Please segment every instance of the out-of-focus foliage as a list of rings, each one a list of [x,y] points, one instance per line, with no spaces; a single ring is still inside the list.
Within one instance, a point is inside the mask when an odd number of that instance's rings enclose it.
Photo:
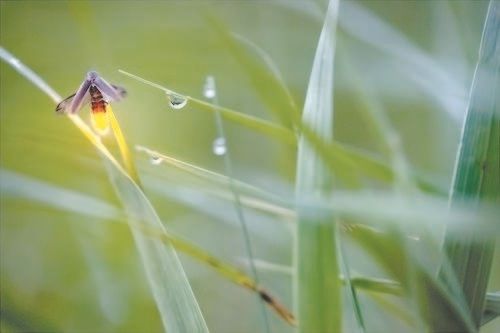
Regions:
[[[325,11],[324,1],[291,0],[251,1],[200,1],[154,1],[1,1],[0,6],[0,45],[8,49],[64,96],[74,92],[88,70],[96,70],[110,82],[126,87],[130,96],[112,107],[130,144],[146,146],[184,161],[223,173],[223,161],[212,153],[212,142],[216,135],[213,116],[193,102],[177,112],[170,109],[165,94],[118,73],[120,67],[176,91],[202,100],[202,86],[207,74],[217,78],[219,102],[224,107],[277,123],[281,120],[269,107],[280,108],[279,102],[269,104],[259,92],[276,90],[275,82],[258,81],[248,76],[249,65],[230,50],[234,46],[213,25],[214,20],[233,33],[260,47],[273,60],[297,105],[302,108]],[[130,233],[122,224],[98,222],[115,220],[119,203],[98,153],[65,118],[54,115],[54,103],[5,63],[0,61],[0,166],[2,171],[0,199],[0,264],[1,330],[99,331],[106,332],[161,332],[162,325]],[[398,137],[410,171],[440,189],[433,194],[444,202],[449,187],[488,0],[414,1],[369,0],[365,1],[340,1],[338,39],[334,83],[335,109],[334,136],[337,141],[347,144],[391,165],[391,154],[381,136],[358,84],[359,79],[377,102]],[[169,166],[153,164],[139,152],[135,157],[146,192],[166,227],[241,270],[246,270],[246,253],[241,232],[227,188]],[[226,119],[224,123],[235,178],[274,194],[292,206],[297,157],[295,147]],[[261,312],[250,292],[229,282],[207,266],[179,254],[210,331],[215,332],[262,332]],[[256,258],[271,264],[291,266],[293,234],[290,215],[275,214],[251,205],[245,210]],[[413,320],[414,308],[394,296],[374,296],[359,292],[367,332],[402,331]],[[353,276],[389,277],[357,243],[346,240],[347,263]],[[261,267],[260,282],[289,308],[293,308],[291,276]],[[47,191],[33,185],[20,189],[21,183],[5,187],[19,176],[49,184],[68,192]],[[500,259],[494,261],[488,290],[500,290]],[[270,314],[271,332],[291,332],[292,328],[277,316]],[[392,183],[362,179],[362,189],[390,190]],[[438,254],[419,255],[421,265],[437,269]],[[441,240],[445,224],[437,222],[428,232],[433,240]],[[344,327],[354,326],[349,299],[345,297]],[[419,217],[434,214],[434,207],[423,199]],[[486,325],[484,332],[495,332],[500,325],[497,319]],[[254,58],[259,53],[240,40],[242,47]],[[102,139],[115,153],[119,150],[109,138]],[[407,203],[402,196],[400,209],[420,201]],[[392,207],[376,207],[384,199],[366,207],[385,209]],[[82,117],[88,120],[88,110],[83,110]],[[345,203],[358,204],[348,197]],[[415,237],[409,235],[410,248]]]

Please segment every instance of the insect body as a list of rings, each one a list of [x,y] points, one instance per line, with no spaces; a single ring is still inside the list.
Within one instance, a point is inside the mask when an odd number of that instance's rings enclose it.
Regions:
[[[109,121],[107,111],[109,103],[113,101],[118,101],[122,99],[126,96],[126,92],[124,88],[110,84],[100,77],[97,72],[92,71],[87,73],[86,78],[77,91],[58,104],[56,108],[56,113],[63,114],[73,114],[77,112],[85,105],[90,103],[91,107],[91,115],[94,128],[101,134],[106,133],[109,127]]]

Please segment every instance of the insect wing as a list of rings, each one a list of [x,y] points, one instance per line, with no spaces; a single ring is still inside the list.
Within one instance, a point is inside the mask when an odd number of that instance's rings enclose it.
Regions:
[[[80,110],[83,105],[84,105],[86,101],[86,97],[88,97],[88,93],[91,83],[91,81],[86,79],[82,84],[75,94],[70,107],[70,111],[71,113],[75,113]]]
[[[108,102],[113,101],[118,101],[122,99],[122,96],[121,96],[119,91],[118,91],[111,85],[103,79],[101,77],[97,77],[94,81],[94,85],[100,90],[100,92],[106,96],[108,100]]]
[[[69,113],[70,111],[70,107],[75,95],[76,94],[72,94],[58,104],[55,109],[56,113],[61,114]]]
[[[120,96],[121,99],[125,98],[128,94],[125,88],[121,87],[122,86],[111,85]]]

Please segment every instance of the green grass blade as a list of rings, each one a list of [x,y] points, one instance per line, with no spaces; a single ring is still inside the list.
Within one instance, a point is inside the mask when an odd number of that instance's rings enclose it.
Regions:
[[[296,232],[296,239],[294,255],[295,264],[294,289],[299,325],[298,331],[302,333],[317,332],[341,332],[342,326],[341,286],[339,279],[339,269],[337,259],[336,226],[329,223],[323,223],[325,219],[331,218],[330,213],[322,217],[320,213],[315,217],[305,217],[299,208]],[[333,132],[333,88],[335,36],[338,12],[338,1],[332,0],[329,5],[315,55],[306,97],[303,114],[303,122],[309,125],[316,135],[326,141],[332,140]],[[296,197],[299,203],[306,195],[328,194],[332,189],[331,175],[323,160],[309,142],[303,134],[299,142],[297,162]]]
[[[0,331],[4,333],[4,328],[9,328],[5,332],[58,332],[61,330],[55,327],[47,318],[42,318],[36,308],[26,308],[26,304],[16,304],[15,299],[7,290],[2,288],[0,307]]]
[[[462,120],[462,111],[460,107],[464,104],[464,100],[456,97],[466,95],[465,87],[461,85],[453,73],[449,72],[435,60],[433,56],[424,50],[394,27],[372,12],[359,2],[351,1],[342,2],[341,8],[344,14],[339,18],[339,26],[343,31],[365,43],[387,54],[390,61],[398,63],[407,74],[408,80],[412,80],[415,85],[427,94],[435,99],[450,116],[454,120],[458,122]],[[397,93],[397,89],[393,89],[392,94]]]
[[[484,311],[483,316],[481,322],[481,326],[496,318],[500,316],[500,292],[495,292],[493,293],[488,293],[486,296],[486,302]]]
[[[500,202],[500,47],[500,2],[496,0],[491,0],[485,23],[477,67],[474,77],[470,95],[470,99],[455,168],[455,172],[450,199],[452,206],[468,200],[475,202],[479,211],[485,203],[490,202],[497,206]],[[464,238],[457,239],[457,235],[449,230],[446,235],[444,247],[461,287],[475,323],[479,327],[483,311],[487,285],[491,269],[495,242],[494,238],[479,237],[477,232],[470,233]],[[441,275],[447,284],[450,284],[442,270]]]
[[[411,172],[402,145],[401,139],[399,135],[392,125],[384,109],[382,104],[373,92],[362,79],[360,74],[350,60],[350,56],[344,47],[339,47],[339,61],[348,73],[348,77],[357,93],[356,100],[360,102],[363,106],[364,114],[367,119],[367,123],[373,127],[376,135],[381,144],[382,148],[389,157],[394,176],[389,178],[394,178],[393,183],[395,188],[407,192],[414,188],[413,179],[410,178]]]
[[[149,238],[135,228],[131,228],[133,236],[143,264],[155,299],[162,317],[163,325],[167,331],[182,332],[209,332],[183,269],[173,246],[169,243],[165,244],[159,240]],[[119,172],[105,159],[108,172],[117,193],[122,202],[130,222],[158,229],[164,231],[164,227],[154,209],[142,191],[130,178]]]
[[[357,293],[357,290],[352,282],[351,274],[350,273],[350,269],[342,239],[337,232],[337,243],[338,259],[341,265],[343,273],[345,277],[342,281],[346,287],[347,291],[349,297],[356,321],[359,332],[366,332],[364,319],[363,314]]]
[[[375,259],[385,271],[401,285],[401,289],[405,297],[416,296],[419,307],[419,317],[425,321],[428,327],[444,327],[454,320],[459,322],[464,332],[475,332],[471,317],[463,303],[456,295],[448,291],[430,268],[420,264],[418,259],[411,251],[407,251],[406,240],[400,238],[398,232],[379,232],[361,225],[353,225],[349,230],[348,235],[365,249],[367,253]],[[409,299],[410,304],[414,301]]]
[[[113,223],[118,222],[122,225],[126,224],[126,216],[116,207],[96,198],[74,191],[40,181],[9,170],[0,169],[0,193],[2,197],[21,198],[31,200],[61,210],[76,214],[80,214],[92,218],[92,221]],[[216,271],[219,275],[240,286],[254,292],[285,321],[291,325],[295,325],[295,317],[282,303],[263,287],[257,284],[253,279],[236,267],[215,257],[205,250],[177,235],[152,227],[145,227],[141,224],[129,224],[148,237],[160,240],[166,244],[171,243],[178,250],[203,264],[207,265]]]
[[[325,160],[328,166],[335,171],[339,179],[344,179],[348,182],[355,183],[359,182],[359,176],[371,177],[382,182],[392,182],[394,179],[394,172],[387,164],[372,156],[366,153],[335,141],[326,142],[316,135],[312,129],[306,124],[299,121],[294,124],[302,130],[303,135],[310,141],[313,149],[315,149],[320,157]],[[255,117],[249,116],[233,110],[215,105],[211,103],[188,96],[180,94],[158,84],[122,70],[119,70],[120,73],[152,86],[167,93],[172,93],[185,97],[191,104],[196,106],[198,110],[202,110],[214,113],[219,112],[224,119],[236,122],[249,129],[251,129],[279,140],[284,143],[294,146],[297,144],[295,135],[292,131],[280,126]],[[419,186],[423,190],[431,192],[439,192],[442,191],[429,182],[415,175],[412,175]],[[353,170],[355,170],[356,177],[353,177]]]
[[[215,123],[217,136],[215,140],[222,140],[223,144],[224,152],[222,152],[222,157],[224,166],[224,170],[227,176],[227,184],[230,190],[233,200],[233,204],[241,229],[242,234],[244,241],[246,253],[250,262],[250,270],[253,278],[256,284],[259,284],[259,275],[254,264],[254,248],[250,236],[246,215],[242,208],[241,197],[237,187],[233,178],[233,171],[231,153],[231,147],[227,145],[227,140],[222,117],[220,112],[215,112]],[[258,296],[258,303],[262,313],[264,329],[266,333],[270,333],[270,326],[267,312],[264,306],[265,297]],[[210,100],[216,105],[219,105],[218,100],[217,86],[214,77],[210,77],[212,88],[214,93],[213,96],[205,97]]]
[[[261,119],[251,116],[226,108],[189,96],[177,93],[156,83],[150,81],[130,73],[123,70],[119,70],[120,73],[146,84],[154,87],[165,92],[182,96],[188,100],[190,105],[196,106],[197,110],[207,111],[214,113],[219,112],[224,118],[238,123],[248,128],[264,134],[288,144],[295,145],[296,140],[293,132],[283,127]]]
[[[288,88],[285,84],[279,71],[271,58],[264,51],[254,44],[239,36],[233,34],[220,22],[215,19],[209,19],[209,21],[224,42],[234,59],[238,61],[252,83],[259,96],[270,112],[276,116],[286,128],[292,128],[294,123],[300,120],[300,116],[298,108]],[[252,50],[254,54],[248,52]]]
[[[202,167],[180,160],[157,151],[143,146],[136,146],[137,151],[143,152],[146,154],[157,163],[164,163],[167,165],[172,166],[194,176],[207,180],[215,184],[224,189],[228,187],[229,178],[225,175],[217,173]],[[257,187],[247,183],[233,179],[233,185],[238,191],[241,197],[247,195],[254,198],[254,202],[258,200],[260,201],[262,209],[275,214],[290,216],[293,212],[289,210],[290,200],[284,200],[276,195]],[[248,201],[241,200],[243,204],[248,203]],[[225,192],[227,198],[228,192]]]
[[[175,250],[171,244],[164,244],[160,241],[148,238],[135,228],[131,228],[132,233],[142,261],[150,287],[165,329],[169,331],[180,332],[209,332],[206,324]],[[142,223],[147,226],[151,226],[163,230],[163,226],[151,204],[140,188],[131,177],[116,161],[106,148],[87,126],[76,115],[68,116],[96,148],[101,155],[108,172],[109,177],[115,187],[117,194],[121,199],[130,221],[134,223]],[[43,80],[1,47],[0,52],[0,58],[13,66],[19,72],[53,99],[56,104],[62,100]]]
[[[398,295],[396,296],[402,295],[402,291],[401,286],[397,281],[391,280],[378,278],[374,278],[362,277],[358,276],[356,277],[351,277],[351,283],[356,289],[376,293],[381,293],[393,295]]]

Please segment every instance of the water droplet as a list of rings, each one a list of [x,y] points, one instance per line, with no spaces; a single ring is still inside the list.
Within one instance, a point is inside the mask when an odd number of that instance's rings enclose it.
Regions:
[[[216,93],[215,80],[213,76],[207,76],[203,89],[203,93],[204,97],[208,99],[212,99],[216,97]]]
[[[221,156],[225,154],[226,154],[227,150],[226,141],[224,137],[218,137],[213,141],[213,145],[212,147],[214,155]]]
[[[154,165],[158,165],[162,163],[163,159],[160,157],[155,155],[151,155],[150,159],[150,163]]]
[[[172,109],[179,110],[183,108],[187,104],[188,100],[183,96],[175,94],[169,93],[167,93],[167,96],[169,100],[169,104]]]

